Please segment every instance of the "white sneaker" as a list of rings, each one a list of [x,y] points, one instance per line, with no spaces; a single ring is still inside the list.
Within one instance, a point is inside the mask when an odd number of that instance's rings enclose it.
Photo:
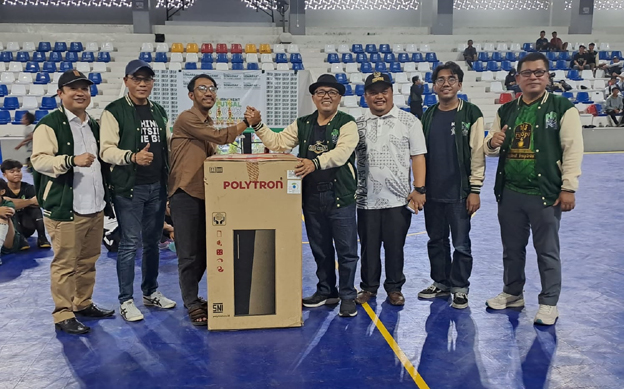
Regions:
[[[544,325],[554,325],[558,317],[558,310],[556,306],[553,306],[540,304],[539,309],[534,319],[534,323]]]
[[[148,296],[143,296],[143,302],[145,306],[154,306],[165,309],[170,309],[176,307],[176,302],[165,297],[159,290]]]
[[[131,322],[143,320],[144,318],[143,314],[139,310],[134,303],[133,299],[130,299],[121,304],[120,313],[124,320]]]
[[[486,301],[486,306],[492,309],[499,310],[509,308],[513,308],[522,307],[525,305],[523,295],[516,296],[502,292],[497,296]]]

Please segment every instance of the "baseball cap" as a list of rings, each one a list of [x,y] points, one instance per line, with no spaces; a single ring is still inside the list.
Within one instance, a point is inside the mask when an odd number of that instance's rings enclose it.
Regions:
[[[148,63],[142,60],[138,59],[129,62],[126,67],[125,72],[126,76],[135,74],[138,71],[145,68],[152,76],[155,75],[154,71]]]
[[[63,87],[78,81],[85,81],[90,85],[95,84],[90,80],[82,73],[75,69],[73,70],[68,70],[61,75],[58,81],[58,88],[60,89]]]
[[[390,87],[392,87],[392,83],[389,75],[385,73],[375,72],[374,72],[366,78],[365,85],[365,90],[372,86],[373,85],[381,83],[386,85]]]

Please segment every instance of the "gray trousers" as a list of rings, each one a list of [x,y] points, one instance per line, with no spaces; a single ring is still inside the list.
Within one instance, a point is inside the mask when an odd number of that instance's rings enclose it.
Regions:
[[[526,247],[532,230],[534,247],[537,253],[538,265],[542,286],[542,290],[538,297],[539,304],[550,305],[557,305],[561,289],[561,270],[559,237],[558,233],[560,225],[561,215],[561,207],[545,207],[541,196],[525,195],[505,188],[498,209],[498,216],[501,229],[501,237],[503,246],[504,286],[503,292],[513,295],[522,295],[525,280]]]

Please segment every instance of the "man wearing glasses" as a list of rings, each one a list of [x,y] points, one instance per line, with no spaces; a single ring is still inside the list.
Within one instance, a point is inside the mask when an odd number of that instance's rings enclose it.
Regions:
[[[361,290],[358,294],[356,303],[363,304],[375,296],[380,285],[381,269],[381,251],[382,243],[384,248],[386,277],[384,287],[388,295],[388,302],[393,305],[404,305],[405,300],[401,290],[405,282],[404,267],[404,246],[407,233],[411,224],[412,213],[422,210],[425,202],[425,162],[426,146],[421,123],[414,115],[398,109],[393,103],[393,91],[390,76],[376,72],[367,77],[365,84],[365,98],[370,110],[357,120],[360,141],[356,149],[359,172],[357,198],[358,231],[360,236],[362,261],[361,274]],[[410,182],[410,169],[414,180]]]
[[[250,125],[257,125],[260,121],[259,113],[248,121],[246,119],[233,126],[221,129],[216,129],[210,116],[210,110],[216,102],[218,88],[214,79],[206,74],[201,74],[192,78],[188,85],[188,95],[193,103],[192,108],[181,113],[175,122],[171,139],[171,169],[169,177],[168,193],[173,221],[176,229],[176,250],[178,257],[179,283],[184,304],[187,309],[192,325],[205,326],[207,322],[207,306],[205,301],[198,296],[198,286],[206,269],[206,221],[205,217],[204,160],[215,153],[213,142],[220,145],[231,143]],[[250,114],[250,108],[246,112]]]
[[[451,306],[460,310],[468,307],[469,278],[471,274],[473,260],[469,235],[471,215],[480,208],[480,191],[483,184],[485,169],[485,156],[483,148],[484,130],[484,121],[482,113],[478,107],[457,97],[457,93],[461,90],[464,73],[456,63],[448,62],[437,67],[433,72],[434,90],[440,102],[428,108],[422,120],[427,146],[426,164],[427,168],[425,223],[429,238],[428,249],[433,284],[417,294],[421,298],[432,298],[453,295]],[[454,251],[451,259],[449,233],[451,234]]]
[[[571,211],[575,206],[575,192],[578,187],[583,151],[582,128],[578,111],[569,100],[546,91],[549,80],[549,61],[542,53],[530,53],[518,62],[517,82],[522,91],[522,97],[500,107],[490,132],[485,139],[485,151],[487,155],[499,155],[494,191],[498,204],[498,213],[503,249],[504,283],[503,293],[485,302],[490,309],[501,309],[524,306],[523,291],[525,276],[526,248],[531,230],[538,261],[542,290],[538,297],[539,309],[533,321],[538,324],[554,325],[558,317],[557,304],[561,289],[561,270],[559,236],[561,212]]]
[[[115,210],[121,232],[117,261],[117,272],[120,292],[118,297],[121,305],[120,312],[125,321],[138,321],[143,319],[143,315],[133,301],[133,284],[135,272],[135,258],[140,241],[143,246],[141,287],[144,305],[168,309],[175,307],[176,303],[162,295],[158,290],[159,250],[159,243],[162,232],[167,197],[166,188],[169,167],[167,142],[170,133],[164,108],[149,99],[153,87],[154,73],[149,64],[140,60],[132,60],[126,67],[124,82],[128,90],[127,95],[109,104],[101,116],[100,153],[102,160],[112,165],[111,179]]]
[[[340,84],[333,75],[324,74],[308,88],[317,109],[314,113],[299,118],[279,133],[275,133],[268,127],[260,123],[254,129],[267,148],[276,151],[287,151],[299,145],[299,162],[294,173],[303,178],[303,207],[306,229],[311,249],[317,265],[318,284],[314,294],[303,299],[303,307],[318,307],[324,305],[333,305],[341,301],[339,316],[352,317],[357,315],[355,300],[356,294],[354,283],[358,257],[355,202],[356,178],[354,150],[358,142],[358,134],[354,118],[338,110],[341,98],[345,91],[344,85]],[[336,290],[336,277],[335,260],[336,252],[338,259],[339,288]]]

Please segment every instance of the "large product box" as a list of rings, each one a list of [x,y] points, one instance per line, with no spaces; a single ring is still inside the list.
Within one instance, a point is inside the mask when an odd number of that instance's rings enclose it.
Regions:
[[[297,327],[302,325],[302,273],[301,180],[293,173],[298,160],[290,154],[268,154],[236,155],[211,156],[205,162],[207,274],[208,284],[208,330],[228,330],[262,328]]]

